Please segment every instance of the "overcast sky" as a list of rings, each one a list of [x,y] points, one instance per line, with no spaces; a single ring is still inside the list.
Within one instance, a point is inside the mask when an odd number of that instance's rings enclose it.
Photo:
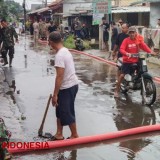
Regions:
[[[31,8],[31,4],[42,4],[42,1],[46,1],[44,0],[26,0],[26,8],[29,9]],[[14,1],[19,3],[22,4],[23,0],[14,0]],[[47,0],[48,2],[49,3],[55,1],[53,0]]]

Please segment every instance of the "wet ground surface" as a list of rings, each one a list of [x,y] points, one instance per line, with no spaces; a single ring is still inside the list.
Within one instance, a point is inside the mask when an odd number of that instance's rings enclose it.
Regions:
[[[146,106],[142,105],[140,94],[139,92],[134,92],[130,93],[126,96],[122,95],[122,97],[118,99],[114,99],[113,95],[114,91],[116,74],[116,68],[105,64],[82,55],[74,55],[76,71],[80,81],[78,94],[76,100],[76,116],[79,135],[82,136],[93,135],[107,133],[130,128],[160,123],[160,110],[159,105],[160,85],[157,84],[157,102],[150,108]],[[19,125],[22,131],[17,130],[14,134],[21,135],[18,139],[15,135],[12,140],[33,141],[42,141],[37,135],[45,109],[49,95],[53,92],[55,73],[54,67],[50,65],[50,59],[54,59],[54,55],[50,55],[46,46],[41,46],[35,45],[31,39],[27,37],[25,46],[24,36],[20,38],[20,43],[16,45],[16,53],[12,68],[4,67],[8,83],[11,84],[12,80],[15,80],[16,87],[13,100],[17,102],[14,107],[18,107],[15,112],[20,116]],[[45,152],[40,151],[28,154],[14,156],[14,159],[21,160],[45,160],[43,159],[52,160],[85,160],[89,159],[96,160],[102,160],[106,159],[115,160],[119,159],[123,160],[132,159],[142,160],[144,159],[155,160],[159,159],[160,153],[160,142],[159,133],[146,134],[137,136],[99,143],[66,148],[57,150],[43,151]],[[45,132],[55,133],[56,127],[55,109],[50,105],[44,129]],[[69,128],[65,127],[64,130],[64,136],[66,137],[70,136]],[[155,69],[156,65],[152,67]]]

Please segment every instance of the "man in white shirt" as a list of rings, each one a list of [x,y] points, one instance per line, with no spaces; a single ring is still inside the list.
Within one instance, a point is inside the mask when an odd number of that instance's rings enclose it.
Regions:
[[[78,132],[77,134],[75,115],[74,103],[76,95],[78,91],[78,79],[75,73],[75,70],[74,63],[72,55],[68,50],[68,49],[63,46],[61,34],[57,31],[53,31],[49,36],[49,44],[52,48],[56,50],[55,61],[56,75],[55,86],[52,99],[52,105],[56,107],[57,127],[57,131],[55,135],[50,139],[53,140],[62,140],[64,139],[63,134],[63,126],[69,125],[69,127],[71,131],[71,136],[67,138],[69,139],[78,138]]]

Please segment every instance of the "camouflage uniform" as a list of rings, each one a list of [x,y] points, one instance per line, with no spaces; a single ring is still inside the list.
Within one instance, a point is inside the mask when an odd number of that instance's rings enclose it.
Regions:
[[[2,57],[4,59],[4,63],[7,64],[8,64],[7,57],[7,52],[9,55],[10,61],[10,65],[14,56],[14,37],[17,41],[18,40],[18,36],[15,30],[12,26],[7,26],[9,27],[2,28],[2,41],[3,43],[1,51]]]

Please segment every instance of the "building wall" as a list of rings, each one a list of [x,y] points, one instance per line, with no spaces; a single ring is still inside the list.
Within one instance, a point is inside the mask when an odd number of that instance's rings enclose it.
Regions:
[[[154,28],[155,28],[155,27],[157,24],[157,19],[159,19],[160,17],[160,2],[154,2],[156,3],[151,3],[150,5],[151,9],[150,16],[150,26]]]
[[[76,12],[76,8],[80,7],[81,8],[92,8],[92,3],[90,1],[84,0],[65,0],[64,3],[63,8],[63,12],[66,14],[72,13]]]
[[[117,22],[121,19],[123,20],[121,21],[125,21],[123,22],[127,21],[127,14],[125,13],[120,13],[116,14],[113,14],[113,17],[112,17],[115,22]]]
[[[112,0],[112,5],[119,6],[129,6],[131,3],[136,2],[138,1],[136,0]]]
[[[149,25],[149,13],[121,13],[117,14],[113,14],[113,20],[116,22],[118,22],[119,19],[121,19],[125,22],[128,22],[132,24],[130,25],[135,25],[144,26],[148,27]]]

